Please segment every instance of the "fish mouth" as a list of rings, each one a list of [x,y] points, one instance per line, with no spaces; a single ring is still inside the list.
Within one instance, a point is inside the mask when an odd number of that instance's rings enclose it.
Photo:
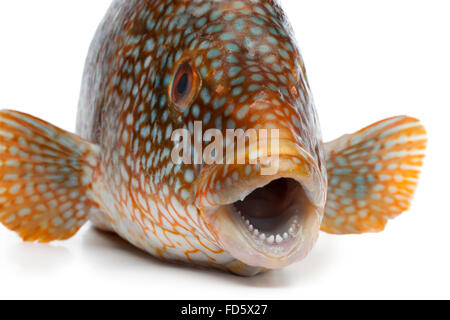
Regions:
[[[250,266],[272,269],[282,268],[306,257],[313,247],[318,237],[323,216],[326,193],[326,182],[313,158],[299,146],[284,140],[280,149],[278,173],[270,176],[260,175],[258,166],[249,171],[249,166],[236,165],[218,166],[211,169],[199,183],[205,186],[196,200],[196,204],[199,208],[210,229],[224,249],[237,259]]]

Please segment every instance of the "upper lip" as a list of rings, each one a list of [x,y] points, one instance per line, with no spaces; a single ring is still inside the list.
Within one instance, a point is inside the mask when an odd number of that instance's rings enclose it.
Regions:
[[[280,148],[279,152],[280,166],[278,173],[272,176],[263,176],[254,173],[249,176],[243,175],[239,177],[239,183],[233,183],[230,187],[222,184],[220,190],[215,190],[214,183],[218,180],[226,180],[225,178],[232,175],[233,171],[241,171],[246,167],[243,165],[213,165],[204,167],[195,185],[196,193],[195,204],[200,209],[205,209],[218,206],[231,204],[247,196],[256,189],[265,185],[279,178],[291,178],[298,181],[303,186],[310,201],[317,206],[323,206],[326,199],[326,182],[312,156],[296,143],[286,139],[284,139],[279,142]],[[290,160],[295,158],[298,162],[294,165],[282,161],[284,160]]]

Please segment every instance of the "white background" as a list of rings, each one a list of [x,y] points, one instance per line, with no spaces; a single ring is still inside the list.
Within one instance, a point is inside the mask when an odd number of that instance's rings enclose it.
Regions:
[[[428,158],[412,209],[388,225],[387,230],[381,234],[337,237],[323,234],[311,255],[302,262],[279,271],[248,279],[217,272],[178,267],[156,261],[115,237],[102,234],[87,226],[70,241],[47,245],[25,244],[14,234],[0,226],[0,298],[238,298],[253,299],[350,298],[450,298],[450,240],[449,175],[450,41],[450,3],[445,0],[387,0],[371,1],[349,0],[283,0],[284,5],[291,19],[305,59],[326,141],[390,116],[406,114],[422,119],[429,132]],[[0,5],[0,108],[14,108],[45,119],[65,129],[73,131],[84,60],[92,37],[111,0],[27,0],[1,0]]]

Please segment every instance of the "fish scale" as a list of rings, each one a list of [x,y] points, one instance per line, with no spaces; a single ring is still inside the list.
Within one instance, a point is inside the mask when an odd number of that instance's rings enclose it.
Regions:
[[[0,198],[0,221],[27,240],[45,242],[69,238],[89,219],[96,227],[114,232],[137,247],[163,260],[224,269],[240,275],[253,275],[269,269],[278,269],[304,258],[312,248],[320,230],[340,234],[382,231],[387,220],[408,209],[422,162],[426,141],[424,128],[414,118],[400,117],[390,119],[325,145],[302,58],[287,18],[277,1],[269,0],[170,0],[114,0],[94,38],[87,58],[77,116],[77,137],[35,118],[12,111],[0,112],[0,123],[7,134],[0,134],[4,146],[0,159],[15,162],[18,174],[12,177],[1,171],[0,192],[9,196]],[[228,129],[278,130],[281,148],[278,155],[281,166],[275,175],[266,177],[261,174],[261,163],[236,164],[174,163],[172,153],[174,146],[172,135],[182,128],[194,136],[200,121],[204,132],[213,129],[226,135]],[[235,203],[248,201],[257,189],[267,195],[271,182],[295,185],[292,203],[277,212],[276,204],[270,204],[273,229],[286,228],[278,235],[262,229],[252,217],[262,205],[257,203],[254,212],[236,212]],[[56,169],[57,177],[45,166],[34,180],[37,164],[47,166],[54,158],[80,164],[65,170],[60,161]],[[74,218],[67,198],[76,194],[83,195]],[[47,189],[60,189],[61,198],[55,192],[44,194],[33,184],[36,179]],[[20,196],[31,198],[23,204],[10,204]],[[42,205],[46,210],[54,197],[53,208],[42,215]],[[24,154],[18,159],[12,151],[18,148]],[[208,147],[208,141],[200,140],[202,148]],[[235,218],[243,215],[248,225]],[[74,145],[71,152],[65,147],[67,143]],[[3,161],[0,168],[12,167]],[[30,147],[37,142],[41,148]]]

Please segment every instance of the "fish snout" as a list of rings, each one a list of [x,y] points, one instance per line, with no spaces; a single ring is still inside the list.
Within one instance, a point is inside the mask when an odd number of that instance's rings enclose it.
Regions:
[[[294,137],[282,134],[275,137],[270,135],[264,142],[260,136],[254,141],[249,141],[243,149],[235,148],[237,154],[234,158],[235,162],[209,165],[203,169],[196,183],[196,191],[195,204],[200,210],[203,218],[221,246],[234,257],[248,265],[269,269],[277,269],[301,260],[308,254],[317,240],[323,215],[326,195],[326,180],[313,157],[303,149]],[[236,163],[240,156],[245,162]]]

